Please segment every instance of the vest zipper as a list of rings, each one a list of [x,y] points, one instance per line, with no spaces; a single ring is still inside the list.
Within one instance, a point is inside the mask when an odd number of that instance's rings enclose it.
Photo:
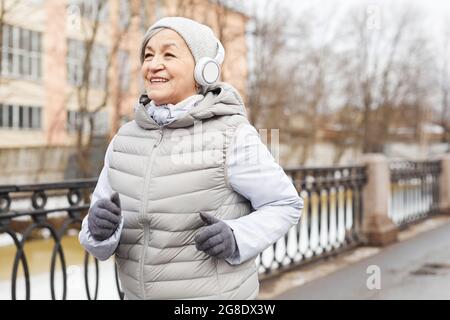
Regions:
[[[141,215],[144,231],[143,243],[142,248],[140,263],[140,279],[141,293],[144,300],[146,299],[144,277],[144,270],[146,251],[150,235],[150,228],[151,216],[149,222],[146,221],[146,213],[148,198],[148,190],[150,179],[151,171],[153,163],[155,156],[155,151],[159,146],[162,140],[163,134],[163,130],[161,126],[159,130],[159,135],[158,139],[154,143],[151,153],[149,157],[149,163],[146,170],[144,186],[143,195],[142,199],[143,199]]]

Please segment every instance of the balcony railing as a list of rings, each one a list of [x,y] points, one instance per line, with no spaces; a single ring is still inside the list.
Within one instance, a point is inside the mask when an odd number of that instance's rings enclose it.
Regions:
[[[332,255],[355,246],[361,243],[361,229],[363,216],[362,205],[362,191],[367,179],[364,166],[348,166],[346,167],[294,168],[286,170],[287,175],[290,176],[296,188],[304,201],[304,207],[300,222],[289,231],[285,236],[263,252],[258,256],[259,269],[261,277]]]
[[[300,221],[285,236],[257,256],[260,277],[264,278],[297,266],[330,256],[364,243],[363,227],[364,221],[363,191],[368,179],[365,166],[348,166],[344,167],[300,168],[285,169],[304,201],[304,207]],[[20,297],[31,299],[31,277],[26,247],[36,235],[38,231],[46,231],[52,242],[51,254],[45,263],[49,263],[48,273],[50,277],[50,299],[66,299],[68,288],[68,273],[66,261],[67,248],[63,246],[64,239],[68,238],[69,231],[77,234],[80,228],[80,224],[89,207],[91,194],[96,184],[96,179],[90,179],[55,183],[24,185],[0,186],[0,236],[8,236],[14,245],[15,251],[12,258],[12,266],[9,286],[12,299],[18,299],[18,279],[23,283]],[[389,215],[398,226],[438,213],[439,195],[439,187],[438,182],[441,171],[441,164],[437,161],[429,162],[395,162],[390,164],[391,178],[391,198]],[[109,293],[115,291],[115,297],[123,298],[115,266],[112,260],[111,270],[102,269],[101,276],[99,270],[99,262],[79,247],[78,251],[84,255],[84,261],[79,261],[84,279],[83,290],[87,299],[97,299],[100,286],[99,279],[108,278]],[[384,185],[379,188],[390,188]]]
[[[25,299],[30,299],[31,288],[30,283],[30,276],[28,261],[25,251],[25,245],[40,231],[47,230],[53,242],[49,272],[50,272],[50,290],[52,299],[66,299],[67,293],[67,269],[64,249],[61,241],[71,227],[79,230],[83,216],[89,207],[90,195],[96,184],[97,179],[88,179],[86,180],[70,181],[58,183],[50,183],[27,185],[0,186],[0,234],[7,234],[12,238],[16,251],[13,261],[11,277],[11,299],[17,299],[17,285],[20,266],[23,271]],[[89,254],[85,251],[84,267],[86,295],[88,299],[97,299],[99,274],[98,261],[94,258],[95,272],[95,283],[93,292],[91,293],[88,274],[89,270]],[[61,296],[57,297],[55,275],[58,271],[62,274],[62,291]],[[117,276],[117,270],[115,270],[118,295],[122,297]],[[58,260],[61,270],[56,270]]]
[[[391,181],[391,198],[389,215],[394,223],[401,227],[403,227],[412,222],[416,222],[429,216],[438,213],[439,201],[439,177],[441,170],[441,165],[440,161],[427,161],[421,162],[399,161],[390,163]]]

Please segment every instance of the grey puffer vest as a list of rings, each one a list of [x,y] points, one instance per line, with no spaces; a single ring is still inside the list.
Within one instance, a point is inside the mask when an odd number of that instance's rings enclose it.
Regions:
[[[227,182],[226,163],[227,150],[238,125],[247,123],[245,108],[238,93],[231,85],[220,83],[210,89],[203,100],[186,114],[168,125],[160,127],[147,114],[143,102],[136,107],[134,120],[121,127],[114,141],[108,176],[113,190],[119,192],[124,218],[124,225],[116,255],[116,260],[122,287],[128,299],[255,299],[259,290],[258,274],[254,258],[235,266],[222,259],[216,259],[196,249],[194,237],[205,225],[199,217],[199,212],[204,211],[224,220],[235,219],[248,214],[253,210],[249,201],[234,191]]]

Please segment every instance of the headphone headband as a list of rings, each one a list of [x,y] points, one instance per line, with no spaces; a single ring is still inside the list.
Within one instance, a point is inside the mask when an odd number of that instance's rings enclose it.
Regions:
[[[217,54],[214,59],[215,60],[220,64],[222,64],[224,60],[225,51],[223,46],[219,40],[217,38]]]

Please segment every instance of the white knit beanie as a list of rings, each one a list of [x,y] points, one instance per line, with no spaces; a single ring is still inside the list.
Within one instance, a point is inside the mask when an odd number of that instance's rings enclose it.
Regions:
[[[164,28],[168,28],[174,30],[183,38],[190,50],[194,58],[196,64],[203,57],[215,58],[217,51],[217,40],[211,28],[205,25],[190,19],[182,17],[166,17],[159,20],[147,29],[142,42],[140,60],[142,65],[144,58],[145,47],[152,36],[153,36]]]

